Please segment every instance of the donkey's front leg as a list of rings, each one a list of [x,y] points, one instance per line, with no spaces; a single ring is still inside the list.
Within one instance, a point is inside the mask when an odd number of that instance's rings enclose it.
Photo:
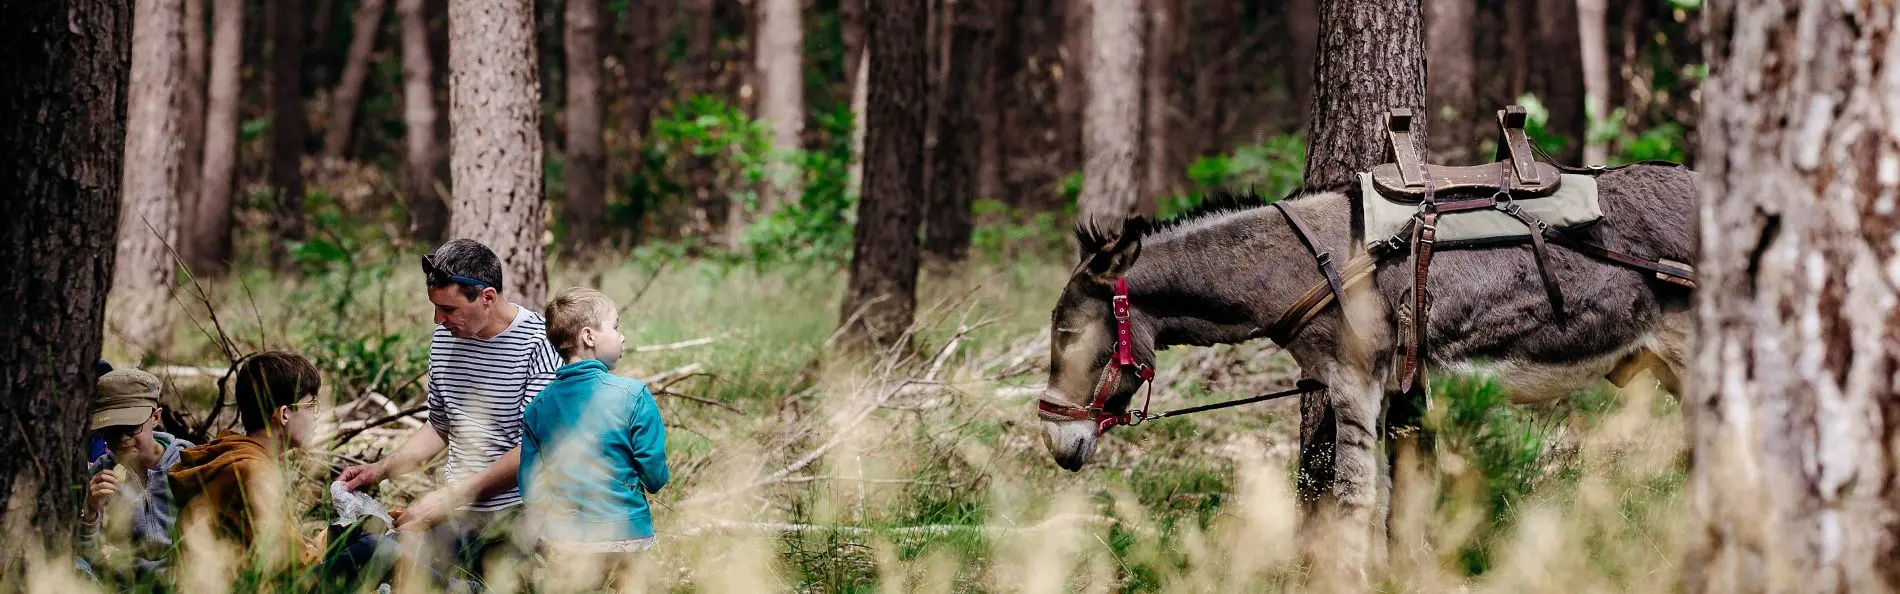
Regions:
[[[1368,586],[1368,564],[1371,560],[1372,520],[1378,497],[1379,465],[1376,458],[1378,418],[1383,386],[1366,370],[1340,368],[1326,372],[1328,414],[1303,416],[1303,425],[1315,422],[1314,431],[1302,430],[1302,488],[1308,499],[1302,524],[1303,559],[1310,570],[1309,585],[1324,591],[1364,591]]]

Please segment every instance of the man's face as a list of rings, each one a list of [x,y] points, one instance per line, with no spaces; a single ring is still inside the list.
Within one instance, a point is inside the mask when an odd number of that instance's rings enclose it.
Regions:
[[[160,453],[153,435],[159,416],[159,411],[154,409],[152,417],[139,424],[102,427],[98,431],[116,460],[129,466],[145,468],[155,464]]]
[[[444,287],[428,289],[427,294],[434,307],[434,322],[444,327],[456,338],[476,338],[479,331],[486,327],[496,300],[496,292],[491,288],[484,288],[473,301],[464,296],[461,287],[456,284]]]

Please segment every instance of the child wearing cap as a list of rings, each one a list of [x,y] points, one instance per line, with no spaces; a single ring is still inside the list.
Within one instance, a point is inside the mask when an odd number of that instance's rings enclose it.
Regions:
[[[610,373],[624,346],[616,305],[598,290],[573,288],[560,292],[546,305],[548,339],[565,361],[546,388],[525,408],[519,473],[530,529],[535,529],[550,560],[592,562],[592,569],[612,571],[630,560],[626,555],[652,547],[655,537],[646,494],[658,492],[669,480],[665,451],[665,430],[652,394],[642,382]]]
[[[90,408],[90,428],[106,446],[108,452],[89,463],[86,503],[81,513],[80,569],[97,578],[103,573],[131,572],[134,579],[163,574],[168,564],[177,509],[165,473],[178,464],[183,450],[194,445],[159,430],[161,384],[154,375],[137,369],[123,369],[106,372],[97,379],[97,392]],[[113,527],[111,542],[107,542],[107,526]]]

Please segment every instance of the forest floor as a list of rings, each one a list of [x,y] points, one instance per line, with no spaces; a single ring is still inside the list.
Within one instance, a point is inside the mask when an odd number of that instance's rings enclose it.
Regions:
[[[649,382],[665,416],[673,483],[652,498],[661,545],[640,568],[640,580],[660,590],[729,592],[972,591],[1280,591],[1298,589],[1296,501],[1291,491],[1298,420],[1295,398],[1113,431],[1081,473],[1057,469],[1043,446],[1032,396],[1046,381],[1049,311],[1068,272],[1056,257],[977,262],[962,276],[922,278],[913,349],[877,359],[840,361],[829,353],[845,275],[830,268],[671,260],[645,253],[584,270],[554,262],[549,292],[573,285],[597,286],[621,304],[628,351],[615,372]],[[1435,491],[1411,502],[1430,509],[1418,562],[1393,562],[1382,583],[1384,591],[1668,591],[1676,587],[1686,511],[1681,489],[1686,439],[1675,397],[1639,387],[1619,394],[1605,384],[1558,404],[1514,407],[1483,377],[1439,381],[1429,422],[1436,430]],[[239,352],[285,347],[312,357],[325,372],[326,444],[304,457],[306,522],[312,531],[332,514],[322,490],[338,467],[380,457],[420,424],[423,387],[431,313],[412,254],[362,255],[294,279],[260,271],[180,291],[189,318],[180,318],[169,355],[145,366],[167,377],[190,426],[211,409],[214,382],[228,362],[213,336],[228,335]],[[1170,350],[1160,353],[1156,408],[1204,403],[1290,387],[1298,372],[1285,354],[1264,343]],[[382,500],[398,507],[434,483],[423,473],[384,485]],[[133,360],[108,338],[107,357],[120,365]]]

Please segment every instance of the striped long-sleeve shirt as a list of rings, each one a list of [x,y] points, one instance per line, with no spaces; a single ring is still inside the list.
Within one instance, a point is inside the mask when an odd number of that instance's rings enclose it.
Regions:
[[[429,422],[447,441],[448,455],[443,478],[448,484],[474,477],[521,442],[523,409],[552,379],[561,361],[546,336],[545,322],[539,314],[519,305],[516,317],[506,330],[486,340],[457,338],[439,326],[432,336],[429,365],[428,406]],[[496,511],[520,504],[522,498],[517,488],[472,503],[466,508],[475,511]]]

